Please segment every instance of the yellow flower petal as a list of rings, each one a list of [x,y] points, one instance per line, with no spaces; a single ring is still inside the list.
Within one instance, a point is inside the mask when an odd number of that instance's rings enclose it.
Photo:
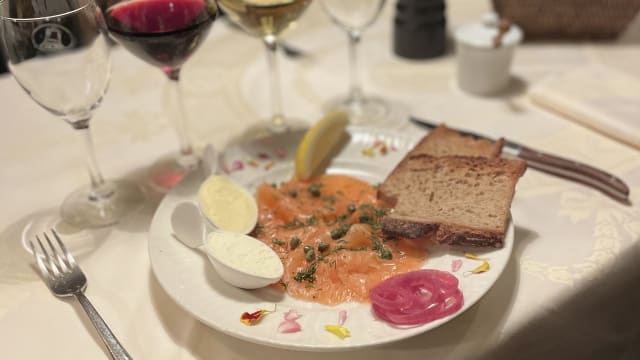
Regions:
[[[484,259],[482,265],[479,266],[470,271],[465,273],[465,275],[476,274],[477,274],[489,271],[490,269],[490,265],[488,261]]]
[[[362,155],[366,156],[367,157],[373,157],[375,156],[374,149],[372,148],[362,149]]]
[[[341,339],[346,339],[344,338],[350,337],[350,332],[347,328],[337,325],[325,325],[325,329],[333,334],[337,336]]]
[[[464,256],[466,258],[476,260],[486,261],[489,259],[481,258],[471,253],[465,253]]]

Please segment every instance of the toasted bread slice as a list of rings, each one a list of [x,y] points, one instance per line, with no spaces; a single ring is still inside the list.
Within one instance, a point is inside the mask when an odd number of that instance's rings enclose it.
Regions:
[[[404,159],[402,165],[396,168],[379,188],[378,196],[389,203],[393,209],[382,221],[383,230],[386,235],[394,237],[425,238],[430,237],[438,243],[454,245],[502,247],[508,221],[510,206],[518,179],[525,172],[526,165],[525,161],[482,157],[414,155]]]
[[[429,133],[410,151],[409,156],[422,155],[442,156],[455,155],[494,158],[500,156],[505,139],[501,138],[494,142],[483,139],[479,139],[469,136],[465,136],[443,125],[439,125]]]

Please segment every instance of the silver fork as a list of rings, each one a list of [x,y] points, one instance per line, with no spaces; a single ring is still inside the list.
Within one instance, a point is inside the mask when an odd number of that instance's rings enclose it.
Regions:
[[[36,240],[39,246],[40,252],[38,252],[33,242],[29,239],[29,244],[41,273],[43,279],[53,294],[59,297],[75,296],[80,303],[99,334],[102,340],[107,347],[112,358],[120,360],[132,359],[120,343],[85,295],[84,294],[87,284],[86,277],[56,232],[52,229],[51,231],[61,251],[57,250],[47,233],[42,234],[49,248],[49,251],[36,234]]]

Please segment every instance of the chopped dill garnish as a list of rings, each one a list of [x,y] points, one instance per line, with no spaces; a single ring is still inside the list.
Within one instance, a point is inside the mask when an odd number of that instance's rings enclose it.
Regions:
[[[392,255],[391,251],[385,248],[382,248],[380,251],[380,258],[388,260],[391,260],[393,256]]]
[[[368,249],[368,247],[366,246],[362,246],[358,247],[353,247],[347,249],[350,251],[364,251]]]
[[[370,210],[374,210],[374,212],[376,208],[371,204],[365,203],[366,204],[361,204],[360,203],[359,208],[361,211]]]
[[[330,205],[334,205],[335,204],[337,200],[335,196],[333,195],[326,195],[322,197],[323,201],[324,201],[330,204]]]
[[[305,226],[305,223],[300,220],[296,217],[294,217],[290,222],[283,225],[282,227],[287,230],[293,230],[298,229]]]
[[[340,215],[337,219],[337,221],[343,222],[344,221],[352,215],[350,214],[342,214],[344,215]]]
[[[375,233],[371,233],[371,238],[370,238],[373,244],[372,246],[372,250],[378,251],[379,250],[383,248],[383,247],[382,243],[380,239]]]
[[[315,274],[317,266],[316,262],[312,263],[311,263],[307,269],[300,271],[294,276],[294,280],[298,282],[307,281],[310,283],[314,283],[316,279]]]
[[[259,223],[257,223],[253,231],[252,232],[253,235],[256,236],[264,234],[264,226]]]
[[[330,256],[340,251],[346,250],[348,249],[341,245],[339,245],[328,252],[328,253],[318,256],[318,260],[321,261],[327,262],[325,259]],[[334,262],[334,266],[335,264],[335,260],[330,260]]]
[[[306,226],[312,226],[317,224],[318,222],[318,217],[315,215],[311,215],[313,216],[309,217],[305,223]]]
[[[364,224],[368,224],[378,230],[381,226],[380,222],[383,216],[387,213],[387,209],[379,209],[375,207],[371,204],[362,204],[358,207],[362,213],[359,217],[359,222]]]
[[[381,259],[391,260],[393,256],[390,250],[384,247],[383,243],[379,237],[374,233],[371,233],[371,238],[370,238],[373,244],[372,246],[372,250],[378,252]]]
[[[272,239],[272,244],[280,246],[286,246],[286,243],[283,241],[276,238]]]

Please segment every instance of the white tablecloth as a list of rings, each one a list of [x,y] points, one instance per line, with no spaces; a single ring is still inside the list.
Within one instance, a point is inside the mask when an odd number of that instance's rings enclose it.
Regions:
[[[632,206],[622,205],[589,188],[529,169],[520,181],[511,211],[516,224],[514,254],[504,274],[480,302],[458,318],[437,329],[411,339],[379,347],[330,355],[335,359],[465,359],[495,353],[495,358],[554,353],[565,342],[565,352],[582,345],[584,355],[605,344],[635,356],[630,339],[638,343],[638,329],[631,322],[638,314],[637,292],[623,292],[633,279],[637,288],[639,268],[621,260],[637,255],[640,236],[640,152],[533,105],[526,95],[527,87],[551,73],[593,63],[603,64],[640,78],[640,48],[623,44],[527,44],[517,50],[513,71],[515,76],[508,93],[496,98],[479,98],[464,94],[455,87],[455,59],[453,54],[426,61],[409,61],[394,56],[391,50],[392,0],[382,17],[364,36],[361,48],[365,90],[392,100],[416,115],[498,137],[502,135],[536,148],[580,160],[609,171],[625,180],[631,188]],[[0,200],[0,357],[4,359],[98,359],[107,357],[102,344],[78,304],[54,298],[35,273],[21,240],[25,225],[39,226],[55,223],[58,206],[69,191],[87,182],[80,142],[69,127],[36,105],[9,75],[0,78],[1,154]],[[89,279],[87,294],[131,354],[137,359],[317,359],[328,355],[281,350],[244,342],[205,327],[173,302],[160,286],[150,267],[147,251],[149,223],[162,194],[152,193],[143,211],[111,228],[66,236]],[[269,113],[268,84],[262,44],[217,22],[202,47],[184,67],[183,78],[190,130],[199,145],[211,142],[220,148]],[[147,167],[159,158],[175,151],[178,143],[163,114],[161,103],[164,75],[118,47],[113,50],[113,77],[106,99],[96,112],[93,124],[98,159],[107,178],[126,177],[144,185]],[[286,39],[312,55],[300,60],[280,59],[286,113],[310,123],[323,113],[322,104],[347,90],[346,37],[330,23],[317,4],[313,5]],[[478,18],[489,6],[486,1],[448,1],[449,27]],[[623,316],[591,316],[592,309],[602,303],[600,294],[620,296]],[[578,331],[569,343],[539,335],[552,333],[553,330]],[[609,336],[592,336],[587,319],[594,319]],[[422,131],[400,118],[392,127],[409,131]],[[563,329],[559,321],[581,325]],[[613,279],[611,292],[601,285]],[[601,280],[602,274],[616,274]]]

